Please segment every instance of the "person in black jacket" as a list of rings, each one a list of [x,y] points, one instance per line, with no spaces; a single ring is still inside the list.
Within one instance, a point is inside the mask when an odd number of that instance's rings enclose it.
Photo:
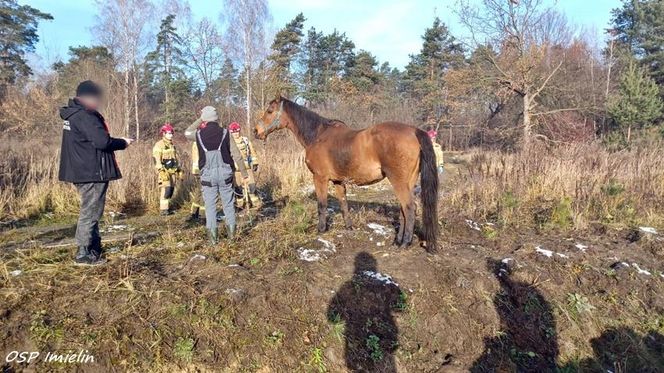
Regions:
[[[103,263],[99,226],[99,222],[103,215],[108,182],[122,177],[113,152],[124,149],[134,141],[132,139],[111,137],[103,116],[97,110],[103,95],[101,88],[93,81],[84,81],[78,85],[75,98],[69,100],[68,105],[60,109],[60,115],[63,120],[63,130],[59,176],[60,181],[74,183],[81,198],[80,211],[75,237],[79,249],[75,257],[75,263],[91,265]]]

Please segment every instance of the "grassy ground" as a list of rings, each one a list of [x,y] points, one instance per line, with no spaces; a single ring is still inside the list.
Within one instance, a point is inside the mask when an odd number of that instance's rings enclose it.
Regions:
[[[470,371],[664,372],[664,244],[660,235],[643,232],[638,228],[598,222],[576,230],[563,230],[553,224],[519,228],[501,220],[444,210],[442,247],[437,255],[428,255],[416,245],[403,252],[392,247],[396,203],[387,183],[370,188],[354,188],[349,191],[355,230],[345,230],[334,200],[331,230],[320,237],[315,232],[315,203],[309,196],[292,196],[243,215],[241,239],[212,248],[206,245],[203,227],[185,223],[184,212],[164,219],[151,214],[123,219],[104,226],[116,240],[107,244],[109,264],[94,269],[71,266],[73,247],[44,248],[71,234],[71,221],[2,231],[0,266],[0,351],[51,351],[88,350],[95,358],[95,364],[61,364],[57,363],[5,364],[5,370],[72,371],[112,371],[341,372],[351,370],[415,372]],[[442,203],[453,197],[456,165],[449,165]],[[302,261],[304,249],[322,258],[316,261]],[[28,239],[34,243],[16,246]]]

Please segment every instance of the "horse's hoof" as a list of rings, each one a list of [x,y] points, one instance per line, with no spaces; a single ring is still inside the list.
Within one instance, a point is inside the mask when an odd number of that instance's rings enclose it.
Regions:
[[[406,249],[410,246],[412,242],[402,242],[400,246],[399,244],[399,249]]]

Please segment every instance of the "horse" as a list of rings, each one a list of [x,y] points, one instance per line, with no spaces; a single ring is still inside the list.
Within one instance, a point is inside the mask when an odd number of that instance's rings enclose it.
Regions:
[[[318,204],[318,233],[327,231],[327,202],[329,181],[334,184],[336,196],[339,201],[346,228],[353,229],[346,197],[346,185],[353,184],[362,186],[373,184],[388,178],[401,205],[399,229],[394,243],[401,248],[406,248],[412,243],[414,231],[416,206],[415,201],[417,179],[421,175],[421,201],[423,212],[423,241],[428,252],[435,252],[438,233],[437,204],[438,198],[438,177],[432,141],[423,130],[398,122],[383,122],[361,130],[350,129],[343,121],[326,118],[288,99],[277,96],[268,106],[261,118],[255,124],[254,135],[257,139],[265,141],[270,133],[286,128],[290,130],[305,150],[305,162],[313,177]]]

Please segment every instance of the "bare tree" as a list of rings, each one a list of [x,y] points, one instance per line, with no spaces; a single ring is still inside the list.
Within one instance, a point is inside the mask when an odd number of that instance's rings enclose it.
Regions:
[[[188,27],[183,39],[183,53],[189,70],[192,75],[196,76],[198,81],[202,82],[204,94],[208,96],[208,99],[216,99],[217,95],[215,82],[219,77],[221,73],[225,57],[223,46],[223,38],[216,26],[208,18],[204,18],[200,21],[192,24]]]
[[[153,19],[155,5],[149,0],[95,0],[98,8],[97,24],[92,30],[97,39],[104,45],[110,49],[119,61],[124,73],[124,118],[126,134],[130,136],[130,119],[132,104],[134,109],[136,130],[135,134],[136,138],[140,138],[140,129],[138,101],[139,90],[136,65],[138,60],[145,51],[150,39],[149,24]],[[133,76],[133,82],[129,81]]]
[[[238,59],[243,61],[245,86],[246,126],[251,126],[252,79],[253,70],[257,67],[260,62],[260,57],[266,55],[266,25],[271,21],[271,17],[266,0],[226,0],[224,1],[228,26],[227,34],[234,53]]]
[[[483,73],[505,90],[517,95],[521,98],[523,107],[522,120],[522,146],[527,147],[531,139],[534,119],[538,116],[573,110],[577,108],[558,108],[547,110],[538,110],[540,96],[547,90],[552,79],[560,70],[565,58],[564,53],[552,53],[552,51],[563,49],[570,43],[571,35],[564,16],[544,4],[544,0],[521,0],[517,2],[504,0],[482,0],[482,6],[477,7],[468,0],[461,0],[461,9],[459,13],[462,22],[471,32],[473,43],[484,51],[483,55],[488,62],[489,69]]]

